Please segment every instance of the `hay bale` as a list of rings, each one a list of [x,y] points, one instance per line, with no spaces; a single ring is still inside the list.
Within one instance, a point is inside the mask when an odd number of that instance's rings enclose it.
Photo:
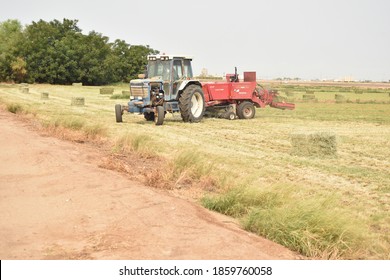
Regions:
[[[20,90],[23,94],[24,93],[28,94],[29,92],[29,88],[27,87],[21,87]]]
[[[342,103],[346,102],[346,99],[344,95],[340,94],[335,94],[335,97],[336,103]]]
[[[114,88],[110,88],[106,87],[107,88],[100,88],[100,94],[111,95],[114,93]]]
[[[291,149],[291,154],[295,155],[304,156],[312,156],[316,157],[329,156],[335,156],[337,152],[337,146],[336,135],[332,133],[326,132],[318,132],[314,133],[294,133],[290,135]]]
[[[41,99],[49,99],[49,93],[47,92],[42,92],[41,95]]]
[[[71,101],[71,105],[74,106],[84,106],[85,104],[85,98],[83,97],[72,97]]]
[[[81,83],[72,83],[72,86],[83,86],[83,84]]]

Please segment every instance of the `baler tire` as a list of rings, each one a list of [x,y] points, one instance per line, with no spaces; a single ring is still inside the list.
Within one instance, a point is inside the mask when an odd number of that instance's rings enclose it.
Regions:
[[[181,114],[181,116],[184,122],[200,122],[203,117],[205,110],[206,105],[205,104],[205,100],[203,91],[200,85],[189,85],[183,92],[179,99],[179,107]]]
[[[123,122],[122,115],[122,108],[121,104],[116,104],[115,107],[116,122],[119,123]]]
[[[156,109],[156,113],[154,113],[154,119],[155,125],[162,125],[164,121],[165,115],[164,107],[162,106],[157,106]]]
[[[226,119],[227,118],[229,120],[234,120],[235,118],[235,114],[232,112],[228,112],[227,115]]]
[[[150,113],[144,113],[144,117],[146,121],[154,121],[154,113],[152,112],[148,112]]]
[[[237,114],[240,119],[249,119],[254,118],[255,114],[256,111],[254,106],[253,103],[252,103],[248,101],[244,101],[237,106]]]

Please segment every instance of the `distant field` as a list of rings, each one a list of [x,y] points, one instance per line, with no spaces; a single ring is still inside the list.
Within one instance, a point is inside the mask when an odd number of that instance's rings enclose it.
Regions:
[[[127,99],[110,99],[110,95],[100,94],[99,87],[38,85],[29,85],[29,93],[22,93],[18,85],[0,85],[0,104],[9,111],[25,114],[37,119],[47,128],[63,127],[72,130],[81,131],[90,137],[102,137],[111,143],[113,154],[124,152],[135,153],[146,158],[162,158],[161,166],[155,166],[154,175],[147,178],[151,186],[170,188],[181,194],[195,197],[206,207],[236,217],[246,229],[257,233],[313,258],[334,259],[390,259],[390,89],[365,86],[305,85],[277,84],[273,82],[272,86],[278,88],[284,98],[296,102],[296,111],[285,111],[269,108],[257,110],[255,120],[232,120],[205,118],[201,123],[191,124],[182,122],[179,114],[173,116],[168,114],[163,126],[157,127],[138,115],[124,114],[124,123],[115,123],[114,107],[116,103],[126,104]],[[291,136],[295,133],[323,133],[334,134],[337,140],[337,154],[333,156],[294,156],[291,151]],[[85,97],[85,106],[71,106],[71,97]],[[114,86],[114,94],[121,94],[128,86]],[[41,99],[41,92],[49,92],[49,99]],[[306,100],[303,95],[315,95],[314,99]],[[336,95],[343,96],[342,100],[336,100]]]

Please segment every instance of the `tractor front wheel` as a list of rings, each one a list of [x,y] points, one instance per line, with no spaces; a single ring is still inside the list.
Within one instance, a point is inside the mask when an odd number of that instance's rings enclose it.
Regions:
[[[144,115],[145,120],[150,121],[154,121],[154,117],[155,117],[153,112],[145,112]]]
[[[201,87],[198,85],[189,85],[183,92],[179,99],[179,107],[181,114],[181,116],[184,122],[200,122],[203,117],[205,110],[205,103],[204,94]]]
[[[155,125],[161,125],[163,124],[165,115],[164,108],[163,106],[157,106],[156,108],[156,112],[154,114],[154,119]]]
[[[249,119],[254,118],[256,112],[253,103],[246,101],[244,101],[237,106],[237,114],[240,119]]]
[[[121,104],[116,104],[115,107],[116,122],[118,123],[122,122],[122,108]]]

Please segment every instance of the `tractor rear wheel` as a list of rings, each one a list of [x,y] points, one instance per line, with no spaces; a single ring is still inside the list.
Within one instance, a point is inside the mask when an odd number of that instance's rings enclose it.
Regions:
[[[179,107],[181,114],[181,116],[184,122],[200,122],[203,117],[205,110],[205,103],[204,94],[201,87],[198,85],[189,85],[183,92],[179,99]]]
[[[163,124],[165,115],[164,108],[163,106],[157,106],[156,109],[156,113],[154,113],[154,119],[155,125],[161,125]]]
[[[254,118],[256,112],[253,103],[252,103],[248,101],[244,101],[237,106],[237,114],[240,119],[249,119]]]
[[[116,122],[118,123],[122,122],[122,108],[121,104],[116,104],[115,107]]]

